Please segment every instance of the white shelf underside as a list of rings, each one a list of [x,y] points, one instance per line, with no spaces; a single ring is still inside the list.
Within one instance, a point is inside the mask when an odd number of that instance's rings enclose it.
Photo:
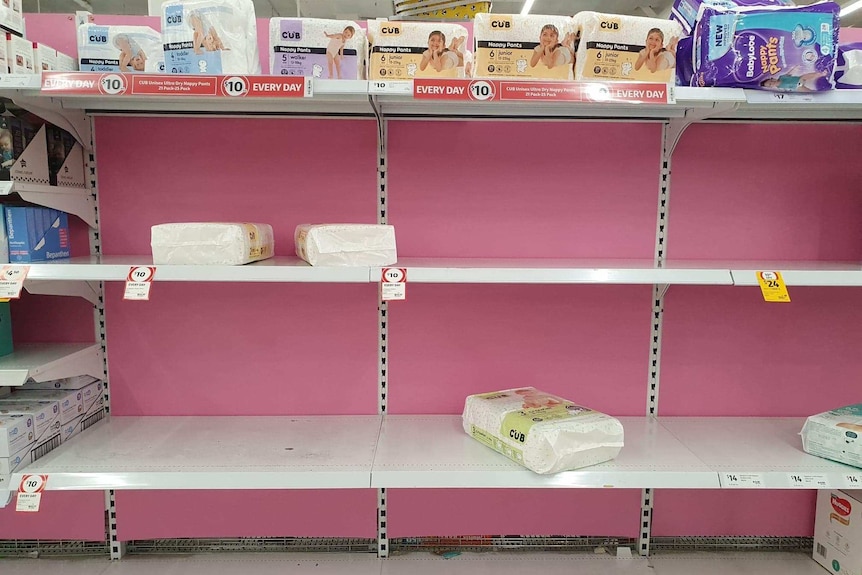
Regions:
[[[15,346],[15,350],[12,354],[0,357],[0,386],[22,386],[29,378],[41,382],[81,375],[89,375],[99,378],[103,377],[103,367],[99,345],[82,343],[66,344],[49,343],[51,344],[20,344]]]

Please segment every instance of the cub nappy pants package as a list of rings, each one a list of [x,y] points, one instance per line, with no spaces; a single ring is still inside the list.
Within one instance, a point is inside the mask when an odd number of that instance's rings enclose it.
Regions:
[[[537,473],[546,474],[575,469],[604,462],[615,458],[623,447],[624,433],[623,426],[617,419],[531,387],[467,396],[462,417],[464,431],[483,444]]]
[[[573,78],[573,67],[576,38],[572,19],[568,17],[532,15],[502,15],[481,13],[476,15],[474,23],[475,51],[475,77],[494,78],[528,78],[569,80]]]
[[[277,75],[316,77],[330,79],[363,79],[367,47],[365,31],[355,21],[305,18],[271,18],[270,23],[270,74]]]
[[[165,72],[170,74],[261,74],[257,43],[257,33],[254,6],[251,0],[186,0],[174,1],[168,0],[162,6],[162,38],[165,60]]]
[[[93,24],[86,24],[78,27],[77,41],[80,71],[101,72],[145,73],[164,73],[164,58],[160,33],[146,26],[101,26]]]
[[[410,80],[414,78],[459,78],[465,76],[465,52],[468,35],[467,28],[457,24],[413,22],[403,21],[394,22],[373,20],[368,22],[368,36],[371,47],[369,66],[369,80]]]

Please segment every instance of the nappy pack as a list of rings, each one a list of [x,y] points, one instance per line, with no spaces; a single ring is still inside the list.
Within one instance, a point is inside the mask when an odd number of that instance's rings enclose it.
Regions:
[[[366,224],[301,224],[295,229],[295,247],[297,256],[313,265],[336,266],[382,266],[396,263],[397,257],[394,226],[388,225]]]
[[[675,76],[677,43],[683,34],[682,26],[675,21],[641,17],[616,15],[593,12],[580,12],[574,18],[576,32],[580,37],[576,57],[575,80],[612,80],[675,83]]]
[[[467,396],[462,418],[464,431],[483,444],[537,473],[546,474],[575,469],[604,462],[616,458],[623,446],[625,429],[617,419],[531,387]]]
[[[481,13],[476,15],[474,23],[475,51],[475,77],[488,78],[526,78],[572,80],[573,68],[576,39],[572,18],[560,16],[520,15],[506,15]]]
[[[795,4],[790,0],[675,0],[671,9],[670,18],[680,23],[686,35],[690,35],[693,31],[698,18],[699,11],[701,6],[710,7],[715,6],[727,8],[758,6],[792,6]]]
[[[300,18],[271,18],[269,34],[270,44],[270,74],[275,75],[301,76],[331,79],[364,79],[364,74],[367,46],[365,32],[356,22],[347,20]]]
[[[151,228],[151,245],[154,265],[240,265],[269,258],[274,255],[274,243],[272,227],[267,224],[243,223],[173,223],[156,225]]]
[[[146,26],[123,26],[119,25],[105,26],[90,24],[85,24],[78,27],[77,36],[78,58],[80,71],[97,72],[151,73],[164,73],[164,58],[160,33]]]
[[[862,404],[847,406],[809,417],[806,421],[800,433],[804,451],[817,456],[862,468]]]
[[[169,74],[261,74],[258,53],[256,24],[254,6],[251,0],[168,0],[162,4],[162,39],[165,58],[165,72]]]
[[[368,22],[368,38],[371,46],[368,69],[369,80],[410,80],[414,78],[459,78],[465,76],[465,55],[468,32],[465,27],[457,24],[401,21],[380,21],[374,20]]]
[[[843,44],[838,46],[838,51],[834,77],[835,85],[837,89],[858,89],[862,88],[862,41],[857,43]]]

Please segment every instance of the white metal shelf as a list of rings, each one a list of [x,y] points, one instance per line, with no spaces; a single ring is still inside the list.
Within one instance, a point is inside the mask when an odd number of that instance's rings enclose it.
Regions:
[[[52,452],[12,476],[11,485],[17,485],[24,473],[49,474],[48,490],[157,489],[277,489],[368,488],[370,472],[380,426],[380,416],[256,417],[116,417]]]
[[[731,274],[735,286],[758,286],[757,271],[780,271],[787,286],[862,286],[862,264],[846,262],[812,262],[793,261],[789,262],[749,262],[729,264]]]
[[[16,181],[1,181],[0,186],[0,196],[8,196],[17,193],[24,201],[58,210],[78,216],[91,227],[96,228],[96,220],[95,201],[91,193],[84,188],[78,188],[33,184]]]
[[[39,94],[41,86],[41,74],[7,74],[0,74],[0,90],[18,90],[29,93]]]
[[[17,344],[12,354],[0,357],[0,386],[22,386],[29,378],[40,382],[80,375],[88,375],[99,378],[103,377],[102,353],[99,345],[82,343],[72,344],[47,344]]]
[[[701,262],[672,262],[658,269],[652,260],[595,260],[563,259],[491,259],[469,258],[453,259],[431,258],[405,258],[389,267],[407,268],[407,280],[411,283],[576,283],[609,284],[685,284],[733,285],[729,269],[716,268]],[[379,281],[382,268],[375,268],[372,272],[372,281]]]
[[[805,418],[699,417],[660,418],[662,425],[672,433],[701,460],[718,473],[722,486],[729,488],[738,487],[776,489],[786,489],[795,487],[791,475],[803,477],[807,484],[802,488],[843,488],[851,486],[847,475],[862,477],[862,470],[810,455],[803,451],[799,434],[804,424]],[[825,481],[825,485],[816,485],[815,481]],[[728,475],[736,475],[736,483]]]
[[[240,266],[212,265],[158,265],[154,281],[217,282],[320,282],[367,283],[369,279],[369,267],[313,267],[297,257],[275,257],[269,259]],[[153,266],[152,258],[148,256],[86,256],[48,263],[30,264],[29,281],[126,281],[131,266]]]
[[[528,470],[472,439],[463,430],[460,416],[402,416],[388,415],[384,420],[372,477],[372,487],[391,488],[522,487],[527,488],[602,487],[629,488],[659,487],[678,488],[719,488],[717,475],[655,421],[640,417],[620,417],[625,429],[625,446],[615,460],[578,470],[549,475],[540,475]]]
[[[653,568],[654,575],[726,575],[731,573],[735,575],[823,575],[827,572],[806,553],[780,552],[765,552],[746,551],[742,552],[659,552],[652,555],[649,560]]]

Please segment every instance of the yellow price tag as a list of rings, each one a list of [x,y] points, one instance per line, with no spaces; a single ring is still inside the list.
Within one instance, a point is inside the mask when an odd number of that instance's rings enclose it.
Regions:
[[[791,302],[790,297],[783,279],[781,273],[777,271],[758,271],[757,277],[765,302]]]

